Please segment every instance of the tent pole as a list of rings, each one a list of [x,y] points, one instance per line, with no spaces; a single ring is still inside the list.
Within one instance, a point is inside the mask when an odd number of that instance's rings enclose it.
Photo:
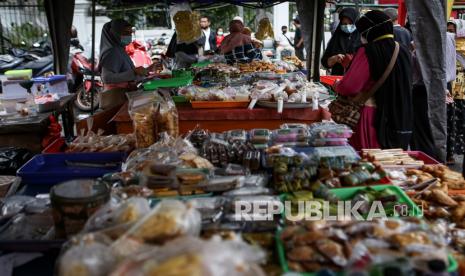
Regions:
[[[92,34],[91,55],[91,66],[92,70],[91,75],[91,85],[90,89],[91,95],[91,115],[95,114],[94,113],[94,89],[95,69],[95,27],[96,23],[95,22],[95,18],[96,0],[92,0]]]

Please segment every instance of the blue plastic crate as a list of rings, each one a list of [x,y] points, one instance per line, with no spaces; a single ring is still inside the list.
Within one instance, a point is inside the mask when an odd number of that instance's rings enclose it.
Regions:
[[[46,154],[40,154],[35,156],[17,171],[17,175],[22,178],[22,183],[26,185],[25,194],[32,195],[40,193],[48,193],[51,187],[62,182],[75,179],[96,178],[103,176],[105,174],[121,171],[121,166],[126,157],[126,153],[116,153],[82,153]],[[69,166],[65,163],[68,161],[72,162],[95,163],[117,163],[115,167],[97,168],[91,167]]]

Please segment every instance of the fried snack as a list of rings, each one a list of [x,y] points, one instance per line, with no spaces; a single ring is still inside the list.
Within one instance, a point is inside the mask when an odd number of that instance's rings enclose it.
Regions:
[[[136,148],[145,148],[150,146],[156,142],[156,127],[154,122],[156,117],[154,116],[155,112],[153,108],[148,108],[146,109],[137,111],[133,115],[133,119],[134,129],[136,141]]]
[[[431,242],[429,238],[426,233],[422,232],[408,232],[410,233],[397,234],[393,234],[390,239],[392,243],[398,247],[403,248],[411,244],[430,244]]]
[[[299,59],[298,57],[294,56],[286,56],[288,57],[284,57],[283,60],[294,65],[300,69],[303,69],[305,66],[304,62]]]
[[[437,189],[435,189],[431,191],[431,195],[429,196],[431,199],[433,201],[441,205],[449,206],[453,207],[458,205],[458,203],[449,196],[444,191]]]
[[[311,261],[315,258],[316,252],[309,246],[302,246],[292,249],[287,255],[288,259],[292,261]]]
[[[458,206],[452,211],[452,219],[455,223],[456,222],[462,221],[465,216],[465,202],[460,202]]]
[[[151,276],[163,275],[166,276],[176,276],[180,275],[191,276],[201,276],[205,274],[202,265],[202,261],[201,257],[195,254],[183,254],[168,259],[163,262],[159,263],[150,262],[150,263],[144,265],[144,275]]]
[[[141,240],[151,242],[158,243],[175,238],[181,234],[178,225],[170,213],[157,213],[149,218],[134,232],[132,236],[136,237]]]
[[[242,63],[237,65],[241,72],[242,73],[265,72],[276,72],[277,74],[278,69],[274,64],[262,61],[253,61],[250,63]]]

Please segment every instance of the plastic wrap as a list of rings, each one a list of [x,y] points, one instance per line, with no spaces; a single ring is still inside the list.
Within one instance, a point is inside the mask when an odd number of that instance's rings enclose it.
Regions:
[[[112,276],[133,275],[216,275],[220,276],[235,275],[255,275],[260,276],[265,275],[258,265],[264,260],[265,256],[264,252],[257,247],[250,246],[241,240],[237,239],[226,241],[216,238],[206,241],[193,237],[183,237],[172,241],[163,246],[124,262],[111,274]]]
[[[315,157],[319,160],[320,166],[327,168],[343,169],[347,166],[357,162],[360,158],[359,156],[351,146],[339,146],[335,147],[318,147],[314,149],[314,153]]]
[[[147,214],[132,227],[121,238],[116,241],[115,246],[119,243],[124,243],[127,239],[141,242],[162,244],[177,237],[185,235],[198,236],[201,229],[201,217],[198,211],[194,208],[178,200],[162,200]],[[124,254],[129,253],[130,255],[130,252],[124,252]]]
[[[84,228],[84,232],[89,232],[96,231],[112,227],[123,224],[129,224],[134,223],[140,219],[146,214],[150,211],[150,207],[149,202],[144,198],[136,197],[132,197],[128,199],[120,202],[114,199],[109,201],[106,205],[101,208],[89,218]]]
[[[310,145],[317,147],[332,146],[347,146],[348,144],[348,139],[346,138],[323,138],[319,139],[311,139],[310,141]]]
[[[312,139],[326,139],[345,138],[349,138],[352,136],[353,132],[348,126],[331,122],[324,122],[322,123],[315,123],[310,125],[309,129],[309,133]]]
[[[270,130],[266,129],[254,129],[250,131],[249,138],[250,142],[251,142],[254,144],[268,144],[271,139],[271,134]]]
[[[189,4],[182,3],[178,3],[178,4],[171,6],[170,9],[171,18],[173,18],[177,35],[177,43],[179,44],[184,43],[189,44],[194,42],[201,38],[202,34],[199,23],[200,19],[200,15],[196,12],[192,12],[190,8]]]
[[[160,92],[161,98],[159,105],[159,111],[156,118],[157,128],[158,132],[165,132],[170,136],[175,138],[179,136],[179,129],[178,112],[172,98],[167,91],[162,91],[164,92]]]
[[[109,246],[109,241],[100,235],[89,234],[81,238],[78,244],[71,246],[60,258],[58,262],[58,275],[63,276],[79,276],[83,275],[90,276],[108,275],[117,263],[117,258],[112,253]]]
[[[160,107],[156,102],[156,96],[152,93],[139,93],[134,95],[129,99],[129,103],[128,110],[132,120],[134,129],[136,144],[136,148],[145,148],[150,146],[156,142],[157,138],[158,131],[156,123],[157,113]]]
[[[272,136],[272,141],[273,145],[296,146],[308,146],[308,143],[309,135],[307,130],[302,128],[293,128],[289,129],[282,129],[274,130]]]

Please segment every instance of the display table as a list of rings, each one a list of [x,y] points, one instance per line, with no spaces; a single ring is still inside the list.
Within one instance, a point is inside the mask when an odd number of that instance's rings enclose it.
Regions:
[[[281,115],[275,109],[263,108],[254,108],[252,111],[244,108],[218,109],[194,109],[189,106],[178,106],[179,122],[180,133],[184,134],[198,126],[213,132],[221,132],[232,129],[244,129],[248,130],[256,128],[260,128],[277,129],[281,124],[288,123],[304,123],[308,124],[330,119],[330,113],[321,107],[317,110],[308,109],[285,109]],[[128,107],[125,103],[111,120],[116,124],[116,129],[118,134],[129,133],[133,133],[133,124],[128,112]]]
[[[75,95],[70,95],[60,99],[60,105],[55,111],[42,113],[38,113],[38,115],[33,117],[24,117],[2,118],[0,121],[0,145],[5,146],[12,146],[25,148],[30,150],[35,153],[40,153],[42,150],[42,139],[46,134],[50,123],[48,117],[52,114],[59,116],[61,115],[62,119],[64,132],[66,137],[70,137],[74,135],[74,123],[73,106]]]

